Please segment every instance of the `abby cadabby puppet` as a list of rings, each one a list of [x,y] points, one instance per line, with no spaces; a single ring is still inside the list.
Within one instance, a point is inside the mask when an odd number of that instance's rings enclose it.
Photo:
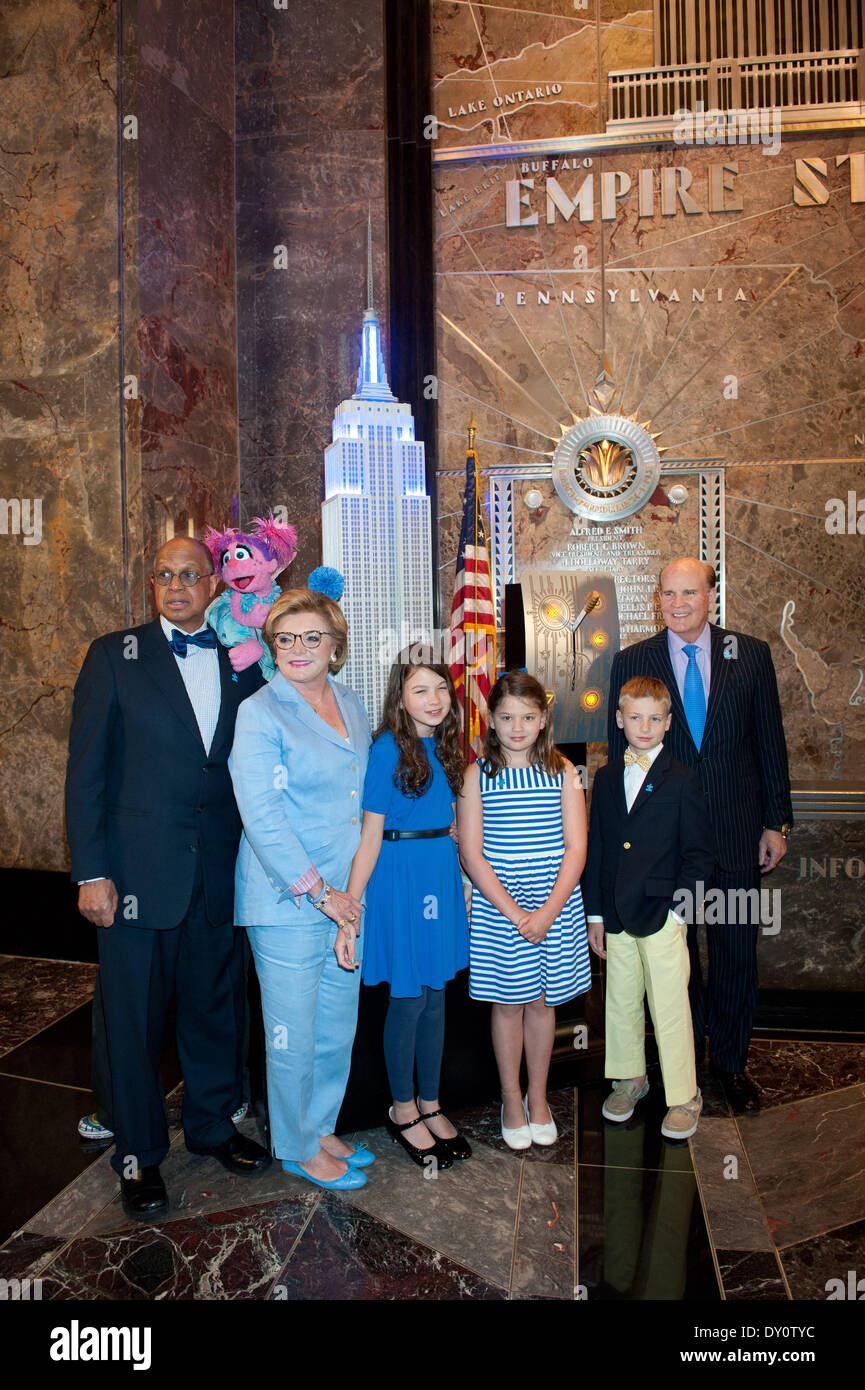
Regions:
[[[246,532],[232,528],[222,531],[208,527],[203,539],[213,558],[215,568],[227,587],[208,607],[205,618],[227,650],[234,673],[245,670],[257,660],[265,680],[269,681],[275,673],[275,664],[261,637],[261,631],[271,606],[282,593],[275,579],[291,562],[297,550],[297,538],[293,526],[276,523],[271,512],[267,518],[255,518]]]

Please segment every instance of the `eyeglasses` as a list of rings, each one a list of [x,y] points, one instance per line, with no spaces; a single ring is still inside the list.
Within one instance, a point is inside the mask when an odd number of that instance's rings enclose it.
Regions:
[[[163,587],[169,586],[174,578],[178,578],[181,584],[187,588],[195,587],[205,577],[193,569],[186,568],[178,572],[165,569],[153,573],[153,579],[156,585]]]
[[[280,632],[274,635],[274,643],[280,650],[289,651],[293,649],[296,639],[299,639],[304,647],[309,650],[315,650],[320,646],[323,636],[335,636],[328,631],[313,630],[298,634],[287,632]]]

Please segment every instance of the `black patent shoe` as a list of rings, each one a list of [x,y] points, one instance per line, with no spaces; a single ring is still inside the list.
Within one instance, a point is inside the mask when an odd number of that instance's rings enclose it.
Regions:
[[[159,1217],[167,1213],[169,1205],[165,1186],[160,1173],[158,1165],[146,1165],[137,1171],[134,1177],[120,1177],[120,1190],[122,1203],[125,1213],[133,1220],[148,1221]]]
[[[418,1148],[406,1138],[404,1132],[423,1122],[424,1117],[420,1115],[416,1119],[404,1124],[398,1124],[392,1119],[390,1111],[384,1124],[393,1142],[401,1145],[418,1166],[424,1167],[429,1159],[434,1159],[437,1169],[449,1169],[453,1163],[453,1155],[445,1145],[444,1141],[436,1140],[432,1147],[424,1149]]]
[[[454,1159],[460,1160],[469,1158],[472,1153],[471,1146],[458,1132],[453,1138],[437,1138],[437,1142],[447,1148]],[[440,1108],[430,1112],[423,1112],[418,1104],[419,1113],[424,1121],[437,1116],[442,1116],[443,1112]]]

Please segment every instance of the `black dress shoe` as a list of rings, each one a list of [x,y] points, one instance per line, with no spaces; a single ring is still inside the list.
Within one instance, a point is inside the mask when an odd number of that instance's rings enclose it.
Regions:
[[[757,1114],[760,1110],[760,1096],[755,1084],[745,1071],[732,1073],[714,1067],[715,1074],[721,1082],[728,1101],[735,1114]]]
[[[262,1172],[272,1164],[272,1156],[257,1142],[236,1131],[233,1135],[219,1145],[207,1147],[194,1146],[187,1141],[186,1146],[188,1151],[194,1154],[215,1157],[230,1172],[243,1175],[250,1175]]]
[[[120,1187],[122,1203],[126,1214],[134,1220],[147,1221],[163,1215],[168,1211],[169,1204],[165,1187],[158,1165],[148,1165],[137,1171],[135,1178],[120,1177]]]

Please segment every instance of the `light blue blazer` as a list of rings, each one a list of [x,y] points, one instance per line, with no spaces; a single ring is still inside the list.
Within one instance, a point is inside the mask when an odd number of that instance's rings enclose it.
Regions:
[[[304,895],[298,908],[288,888],[314,864],[323,878],[340,890],[345,890],[352,861],[360,841],[363,786],[372,734],[361,700],[348,687],[329,678],[349,736],[347,741],[329,727],[278,670],[271,682],[239,704],[229,768],[243,828],[235,875],[235,924],[245,926],[287,926],[321,925],[323,918]]]

